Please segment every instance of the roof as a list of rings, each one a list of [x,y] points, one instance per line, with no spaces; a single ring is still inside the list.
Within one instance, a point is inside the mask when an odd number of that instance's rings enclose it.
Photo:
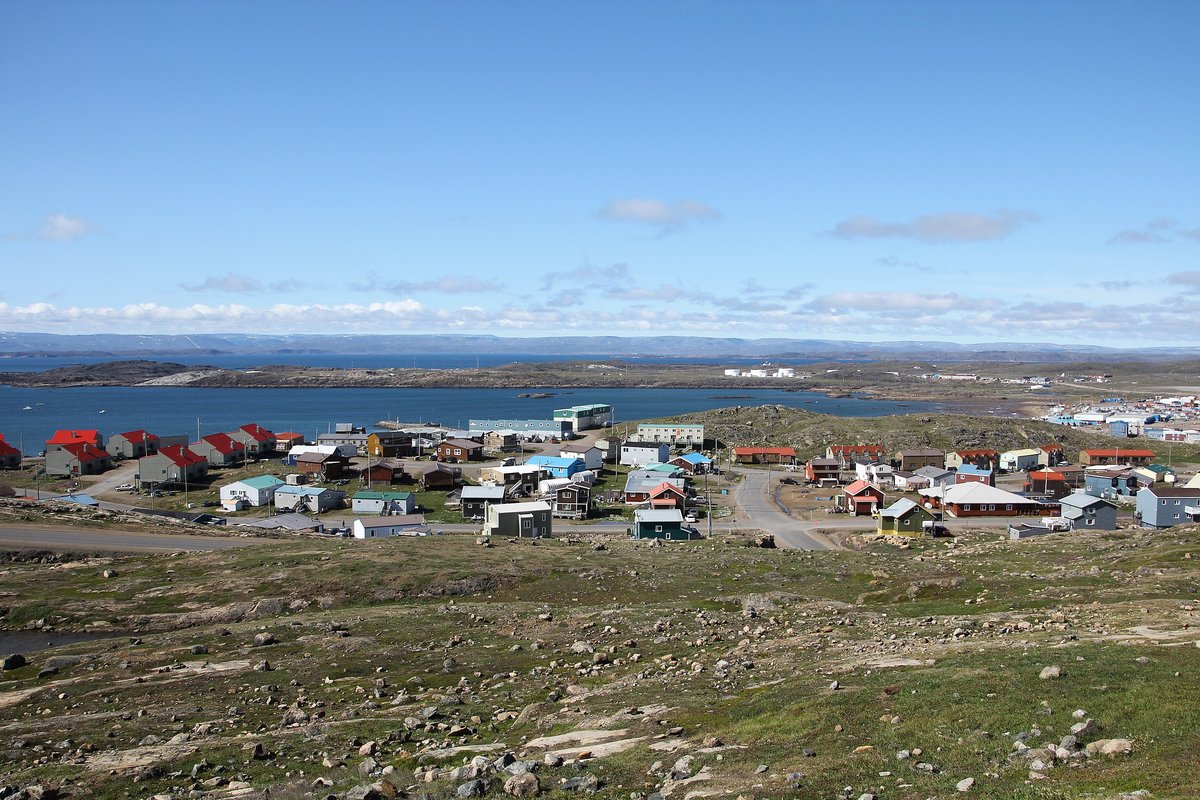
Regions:
[[[1200,498],[1200,488],[1176,487],[1169,485],[1162,485],[1156,484],[1139,490],[1148,492],[1156,497],[1163,498]]]
[[[583,463],[581,459],[569,457],[561,457],[541,455],[535,455],[530,457],[526,461],[526,465],[531,465],[558,468],[569,468],[576,465],[582,466]]]
[[[287,431],[275,434],[276,441],[299,439],[304,439],[304,435],[300,433]]]
[[[700,453],[696,453],[686,453],[676,457],[674,460],[682,460],[694,465],[699,464],[711,464],[712,460]]]
[[[130,442],[155,441],[159,440],[159,437],[141,429],[120,433],[115,435],[121,437]]]
[[[197,444],[207,443],[223,455],[229,455],[235,452],[245,450],[245,446],[240,442],[233,440],[227,433],[215,433],[204,436]]]
[[[506,487],[502,486],[482,486],[468,485],[461,488],[460,497],[465,500],[470,499],[488,500],[497,499],[504,499],[506,492]]]
[[[683,513],[677,509],[636,509],[634,512],[635,523],[683,523]]]
[[[286,482],[273,475],[260,475],[233,482],[235,484],[239,483],[252,488],[259,489],[264,489],[282,485]]]
[[[627,441],[622,444],[622,448],[641,449],[652,449],[658,451],[660,448],[667,447],[669,451],[669,445],[665,443],[661,443],[638,441]]]
[[[830,445],[829,448],[832,452],[845,454],[877,452],[881,453],[885,450],[882,445]]]
[[[20,453],[17,449],[6,442],[0,437],[0,456],[15,455],[20,455]]]
[[[925,466],[914,471],[914,474],[920,476],[928,478],[932,480],[940,479],[953,474],[951,471],[933,466]]]
[[[993,473],[992,469],[983,468],[970,464],[964,464],[957,469],[957,474],[962,474],[982,476],[987,476]]]
[[[456,438],[449,438],[440,443],[438,447],[445,446],[450,446],[461,449],[481,449],[483,445],[472,440]]]
[[[296,456],[295,461],[300,462],[322,464],[332,461],[336,461],[340,462],[346,459],[336,452],[332,453],[325,453],[308,451]]]
[[[358,500],[382,500],[387,501],[406,500],[412,497],[411,492],[372,491],[368,490],[358,492],[353,495],[353,499]]]
[[[682,430],[702,430],[705,424],[699,423],[639,423],[638,428],[666,428]]]
[[[497,513],[529,513],[535,511],[550,511],[550,504],[544,501],[528,501],[530,502],[499,504],[492,505],[490,508],[497,511]]]
[[[677,485],[667,481],[663,481],[649,491],[652,497],[666,492],[672,492],[680,495],[684,495],[684,490]]]
[[[354,521],[365,528],[406,527],[417,527],[426,525],[425,515],[420,514],[409,514],[384,517],[376,517],[364,519],[360,518]]]
[[[1117,458],[1123,456],[1128,457],[1149,458],[1153,458],[1155,455],[1154,451],[1146,449],[1134,449],[1119,448],[1115,449],[1086,449],[1082,452],[1091,457],[1112,457]]]
[[[261,442],[274,440],[275,436],[272,432],[254,423],[239,426],[238,430],[243,432],[249,435],[257,441]]]
[[[644,467],[647,471],[673,475],[680,473],[681,469],[679,466],[672,463],[658,463],[656,464],[649,464]]]
[[[1114,506],[1116,505],[1102,498],[1089,495],[1085,492],[1076,491],[1058,500],[1060,505],[1081,509],[1102,505]]]
[[[81,462],[88,462],[99,459],[109,457],[108,453],[99,449],[90,443],[82,441],[78,441],[61,445],[62,448],[73,455]]]
[[[984,483],[974,482],[969,482],[946,487],[943,495],[944,501],[949,504],[1001,504],[1040,505],[1039,502]]]
[[[734,455],[752,455],[756,454],[769,455],[777,455],[795,457],[795,452],[794,448],[786,447],[742,447],[733,449]]]
[[[915,510],[925,511],[920,505],[908,498],[901,498],[879,512],[881,517],[899,518]]]
[[[844,488],[844,493],[852,496],[862,493],[866,490],[870,490],[875,493],[880,493],[879,489],[866,481],[862,480],[856,480]]]
[[[240,527],[251,527],[271,530],[278,529],[283,529],[295,531],[314,530],[323,527],[322,523],[305,515],[297,513],[289,513],[235,523]]]
[[[49,445],[62,445],[80,442],[85,442],[96,443],[99,439],[99,431],[92,429],[77,430],[71,429],[58,429],[46,443]]]
[[[99,507],[99,501],[85,493],[74,493],[60,496],[54,499],[61,501],[69,502],[94,507]]]
[[[1021,456],[1040,456],[1043,451],[1039,448],[1023,448],[1003,452],[1002,456],[1018,457]]]
[[[827,467],[831,468],[836,467],[840,467],[840,463],[837,459],[816,457],[811,459],[807,462],[810,466],[817,467]]]
[[[277,489],[276,494],[294,495],[303,496],[318,496],[327,492],[333,492],[336,490],[322,487],[284,485]],[[336,493],[342,494],[340,491]]]
[[[1039,450],[1047,452],[1055,451],[1059,451],[1063,450],[1063,445],[1059,443],[1047,443],[1049,444],[1040,445],[1038,448]]]
[[[173,445],[159,449],[158,455],[166,458],[178,466],[185,467],[190,465],[206,463],[206,459],[192,452],[185,445]]]
[[[560,448],[560,452],[565,452],[586,453],[593,449],[599,449],[595,443],[584,443],[565,443]]]

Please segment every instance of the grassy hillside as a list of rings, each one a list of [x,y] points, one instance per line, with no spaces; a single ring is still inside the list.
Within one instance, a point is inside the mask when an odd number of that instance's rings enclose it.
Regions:
[[[0,571],[5,626],[105,626],[125,633],[118,638],[28,654],[30,663],[0,676],[0,785],[49,785],[79,797],[256,796],[270,788],[272,797],[504,796],[504,784],[560,799],[594,788],[600,797],[855,798],[870,792],[884,799],[950,797],[970,778],[969,798],[1108,798],[1145,788],[1157,798],[1200,796],[1194,757],[1200,750],[1200,608],[1196,596],[1200,535],[1195,528],[1153,533],[1130,531],[1062,536],[1011,543],[981,532],[899,548],[870,539],[845,552],[765,551],[719,540],[658,547],[620,540],[505,542],[483,548],[467,537],[358,542],[297,542],[191,555],[4,565]],[[1054,665],[1060,677],[1039,677]]]

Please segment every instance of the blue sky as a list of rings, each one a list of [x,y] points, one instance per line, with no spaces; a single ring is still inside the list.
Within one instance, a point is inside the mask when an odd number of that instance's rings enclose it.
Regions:
[[[0,154],[0,330],[61,332],[483,332],[514,336],[597,333],[1131,344],[1200,344],[1200,91],[1200,4],[1193,2],[104,2],[10,2],[0,4]]]

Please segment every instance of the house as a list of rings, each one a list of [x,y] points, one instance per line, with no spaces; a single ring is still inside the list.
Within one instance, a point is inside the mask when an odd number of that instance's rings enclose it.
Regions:
[[[738,463],[751,464],[757,464],[761,463],[774,464],[778,463],[787,464],[793,463],[796,457],[795,448],[785,447],[740,447],[732,449],[733,457]]]
[[[1155,454],[1152,450],[1144,449],[1125,448],[1105,449],[1099,448],[1082,450],[1079,457],[1079,463],[1086,466],[1103,465],[1128,464],[1134,466],[1140,466],[1149,464],[1155,459]]]
[[[1059,502],[1061,508],[1059,516],[1067,520],[1072,530],[1088,529],[1109,530],[1117,530],[1117,509],[1115,503],[1077,491],[1062,497]]]
[[[293,466],[299,474],[313,476],[322,481],[335,480],[341,478],[349,465],[349,460],[339,453],[305,452],[295,458]]]
[[[306,511],[312,513],[319,513],[342,508],[345,496],[344,492],[321,487],[285,485],[277,488],[275,492],[275,508],[286,511]]]
[[[882,487],[892,484],[893,468],[887,463],[860,461],[855,464],[856,479]]]
[[[931,484],[929,479],[914,472],[896,471],[892,475],[892,481],[893,485],[897,490],[904,491],[916,491],[923,488],[928,488]]]
[[[931,528],[936,519],[933,513],[911,499],[901,498],[878,512],[877,532],[881,534],[888,534],[912,536],[920,535]]]
[[[1065,475],[1053,470],[1044,469],[1029,472],[1023,484],[1023,493],[1032,494],[1059,499],[1069,494],[1074,490],[1068,483]]]
[[[632,539],[658,539],[674,541],[696,539],[701,538],[695,529],[685,528],[683,514],[677,509],[662,510],[654,509],[639,509],[634,511],[634,523],[630,530]]]
[[[0,433],[0,469],[19,469],[21,465],[22,455],[20,451],[6,442],[3,435]]]
[[[246,458],[245,446],[224,433],[215,433],[204,436],[200,440],[189,445],[189,450],[207,461],[210,466],[223,467],[245,462]]]
[[[527,464],[504,467],[483,467],[480,472],[480,480],[484,483],[493,483],[503,486],[506,490],[506,496],[510,497],[516,494],[522,494],[526,496],[533,496],[537,494],[540,482],[546,477],[546,473],[541,466],[534,464]]]
[[[620,464],[636,467],[654,463],[663,463],[669,460],[670,454],[670,446],[665,443],[661,443],[634,441],[627,441],[620,446]]]
[[[284,513],[262,518],[252,519],[236,523],[238,527],[247,527],[266,530],[280,530],[298,533],[324,533],[324,524],[301,513]]]
[[[229,483],[220,487],[219,492],[220,500],[223,506],[241,501],[249,506],[256,507],[270,506],[273,502],[276,490],[286,483],[274,475],[260,475]]]
[[[811,458],[805,463],[804,470],[805,482],[820,486],[835,486],[839,484],[840,470],[841,464],[836,458]]]
[[[47,447],[44,466],[46,474],[53,475],[73,476],[99,474],[109,470],[112,465],[111,456],[104,450],[86,441],[77,441]]]
[[[380,431],[367,434],[364,450],[365,454],[371,457],[384,458],[396,458],[412,456],[417,453],[417,445],[412,434],[401,431]]]
[[[828,445],[825,458],[837,459],[842,468],[850,468],[856,460],[867,460],[882,461],[885,457],[885,451],[882,445]]]
[[[284,464],[288,466],[294,466],[296,459],[302,455],[309,453],[337,454],[348,460],[356,457],[359,452],[355,444],[342,442],[344,443],[329,443],[310,445],[294,445],[283,459]],[[347,434],[330,434],[326,436],[344,436]]]
[[[359,455],[366,455],[369,437],[365,431],[359,432],[327,432],[318,435],[315,441],[317,446],[334,447],[349,459]]]
[[[584,462],[577,458],[566,458],[542,455],[535,455],[526,460],[525,466],[536,466],[545,472],[552,478],[570,478],[584,469]]]
[[[919,494],[954,517],[1023,516],[1047,514],[1058,510],[1057,504],[1044,503],[980,482],[966,482],[943,488],[922,490]]]
[[[668,483],[675,487],[682,493],[686,491],[684,478],[664,478],[662,474],[647,470],[632,470],[626,477],[626,483],[622,494],[625,504],[637,504],[651,501],[651,494],[660,488],[663,483]]]
[[[160,445],[160,438],[144,430],[139,429],[113,435],[105,446],[105,450],[115,458],[139,458],[156,453]]]
[[[584,469],[598,471],[603,468],[605,451],[595,444],[587,443],[564,443],[559,449],[559,456],[565,458],[578,458],[584,462]]]
[[[574,482],[554,489],[551,499],[552,507],[552,515],[556,517],[574,519],[584,519],[588,517],[590,509],[590,503],[592,487],[584,483]]]
[[[585,404],[562,409],[554,409],[553,414],[553,420],[570,423],[572,433],[577,433],[581,431],[611,426],[613,417],[613,406],[605,404]]]
[[[487,506],[483,534],[543,538],[552,536],[552,516],[550,503],[542,501],[533,501],[518,503],[494,504]]]
[[[451,463],[473,460],[482,460],[484,448],[482,444],[473,440],[457,438],[450,438],[439,443],[435,449],[436,455],[436,460]]]
[[[652,508],[676,508],[682,511],[686,508],[686,490],[677,484],[665,480],[650,489],[647,495],[647,501]]]
[[[1038,448],[1027,448],[1001,452],[999,461],[1000,469],[1009,472],[1023,471],[1036,468],[1045,454]]]
[[[995,475],[993,470],[975,466],[972,464],[964,464],[955,471],[954,484],[979,483],[991,486],[995,486]]]
[[[464,485],[460,492],[462,512],[464,519],[482,521],[486,515],[486,509],[489,505],[503,503],[507,496],[506,487],[502,485]]]
[[[489,431],[512,430],[521,440],[563,440],[571,438],[573,431],[571,423],[566,420],[534,419],[469,419],[468,432],[470,437],[481,436]]]
[[[679,468],[688,474],[702,474],[710,472],[712,468],[712,461],[709,457],[697,452],[690,452],[672,458],[666,463]]]
[[[939,450],[930,448],[900,449],[895,455],[894,463],[899,470],[913,472],[922,467],[930,466],[939,467],[943,466],[946,454]]]
[[[672,446],[700,449],[704,444],[704,424],[670,423],[666,424],[650,423],[642,423],[637,426],[637,437],[639,441],[658,443],[667,443]]]
[[[1065,461],[1065,454],[1063,446],[1057,443],[1044,444],[1037,448],[1040,452],[1038,463],[1041,466],[1046,467],[1055,466]]]
[[[415,510],[415,496],[410,492],[370,491],[360,491],[351,497],[351,509],[354,514],[392,515],[411,515]]]
[[[1085,472],[1084,481],[1084,492],[1091,496],[1109,499],[1115,499],[1121,497],[1136,497],[1140,487],[1148,482],[1140,480],[1137,474],[1133,470],[1127,469],[1090,469]]]
[[[384,458],[379,461],[363,467],[360,473],[361,480],[369,485],[378,483],[383,484],[392,484],[409,481],[409,477],[405,471],[403,463],[391,458]]]
[[[929,487],[939,487],[953,485],[956,480],[954,472],[934,466],[929,467],[923,467],[914,471],[914,475],[918,477],[923,477],[929,481]]]
[[[440,464],[432,464],[430,465],[419,465],[415,467],[416,474],[415,476],[423,490],[436,489],[452,489],[461,482],[461,471],[455,468],[450,468]]]
[[[1073,488],[1082,488],[1084,485],[1086,471],[1084,467],[1077,465],[1061,465],[1050,468],[1048,470],[1061,474],[1064,478],[1067,485]]]
[[[276,448],[275,434],[255,423],[250,423],[228,432],[229,437],[235,441],[239,442],[245,447],[247,455],[253,457],[262,457],[273,453]]]
[[[304,436],[298,432],[288,432],[276,433],[275,438],[277,451],[286,452],[295,446],[304,444],[305,440]]]
[[[981,448],[960,450],[947,453],[944,462],[945,469],[950,470],[957,469],[964,465],[969,464],[986,469],[995,470],[999,462],[999,453],[993,449]]]
[[[483,444],[486,449],[494,451],[509,452],[521,450],[522,447],[516,432],[510,429],[490,431],[483,434]]]
[[[856,480],[844,488],[842,494],[837,496],[839,507],[856,516],[873,514],[882,507],[885,500],[885,495],[880,489],[863,480]]]
[[[419,514],[405,515],[353,520],[351,529],[353,537],[357,539],[383,538],[397,536],[428,536],[431,532],[426,523],[424,516]]]
[[[1137,493],[1136,518],[1142,527],[1151,528],[1164,528],[1182,524],[1200,522],[1200,488],[1179,487],[1166,484],[1155,484],[1140,489]]]
[[[172,484],[183,485],[196,482],[207,476],[208,464],[206,459],[194,453],[188,448],[181,445],[163,447],[155,454],[140,458],[138,462],[138,481],[144,485]]]
[[[1175,482],[1175,472],[1173,468],[1169,466],[1158,464],[1150,464],[1148,465],[1135,467],[1132,472],[1139,477],[1139,483],[1142,485],[1148,485],[1153,483],[1164,482],[1172,483]]]

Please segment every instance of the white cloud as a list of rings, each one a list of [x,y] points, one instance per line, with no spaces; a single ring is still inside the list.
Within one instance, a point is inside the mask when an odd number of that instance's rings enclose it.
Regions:
[[[601,290],[621,286],[629,281],[630,268],[627,264],[617,263],[605,266],[597,266],[585,261],[581,266],[568,270],[546,273],[542,277],[542,289],[546,290],[565,285],[567,289],[582,290],[586,288]]]
[[[709,223],[721,220],[723,215],[716,209],[697,201],[685,200],[674,203],[667,203],[659,200],[646,198],[615,199],[596,212],[597,217],[605,220],[638,223],[658,228],[662,235],[677,231],[692,223]]]
[[[1108,244],[1112,245],[1135,244],[1157,244],[1171,242],[1173,237],[1200,241],[1200,228],[1189,229],[1180,227],[1176,220],[1165,217],[1160,217],[1149,221],[1139,228],[1130,228],[1119,231],[1108,239]]]
[[[1168,237],[1156,231],[1148,230],[1126,229],[1115,234],[1108,240],[1108,244],[1132,244],[1163,243],[1169,241]]]
[[[494,281],[469,275],[443,275],[431,279],[419,281],[387,280],[372,273],[366,280],[352,285],[353,290],[364,292],[385,292],[390,294],[405,295],[420,292],[447,294],[493,293],[505,291],[502,285]]]
[[[846,239],[869,238],[910,238],[933,243],[944,242],[970,242],[991,241],[1006,238],[1014,233],[1025,224],[1036,220],[1037,216],[1030,212],[1017,210],[1001,210],[992,215],[967,212],[948,212],[918,216],[907,222],[886,222],[867,215],[854,215],[838,222],[830,232],[833,236]]]
[[[1190,294],[1195,293],[1200,293],[1200,271],[1182,271],[1167,275],[1167,281],[1171,284],[1183,287],[1183,291]]]
[[[44,240],[51,241],[71,241],[79,239],[95,231],[87,221],[80,218],[61,213],[54,213],[46,215],[41,224],[39,230],[39,237]]]
[[[181,284],[182,288],[190,292],[217,292],[237,294],[244,294],[257,293],[263,291],[263,284],[251,276],[236,274],[231,272],[221,276],[210,276],[201,283],[197,284]]]
[[[824,295],[809,302],[807,306],[814,309],[846,310],[946,312],[978,307],[982,301],[976,298],[967,298],[955,293],[939,294],[929,294],[909,292],[900,292],[874,291],[872,292],[843,292]]]

